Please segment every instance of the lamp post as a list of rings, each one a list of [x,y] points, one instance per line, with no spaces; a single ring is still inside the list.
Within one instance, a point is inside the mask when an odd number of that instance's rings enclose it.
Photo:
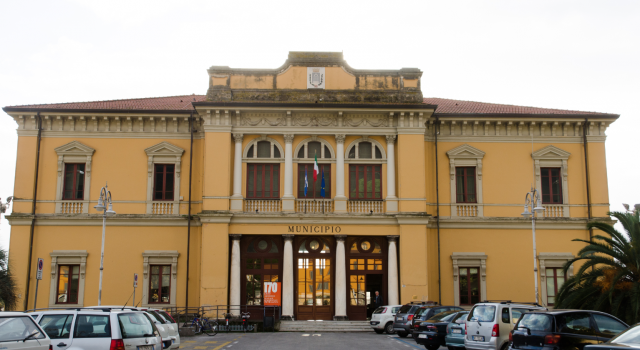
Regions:
[[[545,208],[541,206],[540,194],[538,190],[532,187],[531,192],[526,194],[525,200],[524,211],[521,215],[526,218],[531,217],[532,221],[533,252],[534,275],[535,291],[535,302],[539,304],[538,277],[537,253],[536,242],[535,222],[536,214],[542,214]],[[530,205],[533,211],[529,211],[529,207]]]
[[[108,185],[105,185],[105,187],[102,187],[100,193],[98,204],[94,208],[99,211],[103,212],[102,242],[101,249],[100,273],[99,286],[98,306],[101,306],[102,282],[103,278],[104,247],[105,245],[105,237],[106,217],[114,215],[117,213],[113,209],[112,204],[111,193],[108,189]],[[108,203],[108,207],[106,206]]]

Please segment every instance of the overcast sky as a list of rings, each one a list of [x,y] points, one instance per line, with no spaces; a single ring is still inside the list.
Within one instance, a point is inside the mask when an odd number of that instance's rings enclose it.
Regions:
[[[211,64],[245,68],[275,68],[281,66],[290,51],[343,51],[345,59],[352,67],[362,69],[396,69],[415,66],[423,71],[422,86],[424,96],[621,114],[621,118],[607,130],[607,163],[611,210],[622,210],[622,203],[640,203],[640,163],[637,156],[640,125],[640,1],[558,1],[373,1],[145,1],[123,0],[97,1],[0,1],[0,106],[24,104],[104,100],[206,93],[208,82],[206,70]],[[0,197],[4,200],[13,193],[17,136],[15,121],[0,111]],[[8,248],[10,227],[3,217],[0,224],[0,246]]]

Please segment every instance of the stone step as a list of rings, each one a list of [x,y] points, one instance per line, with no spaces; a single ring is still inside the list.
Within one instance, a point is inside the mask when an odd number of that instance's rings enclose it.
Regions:
[[[282,321],[280,324],[280,331],[289,332],[371,332],[372,330],[369,324],[369,321]]]

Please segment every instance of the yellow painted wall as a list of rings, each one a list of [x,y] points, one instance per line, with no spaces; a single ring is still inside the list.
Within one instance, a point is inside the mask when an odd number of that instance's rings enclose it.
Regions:
[[[325,67],[326,80],[325,85],[326,89],[331,90],[353,90],[356,86],[356,77],[353,75],[347,72],[341,67]]]
[[[213,224],[205,223],[202,227],[201,258],[200,275],[200,305],[228,305],[229,271],[229,233],[227,224]]]
[[[426,226],[422,225],[400,225],[399,254],[398,258],[400,270],[399,281],[400,285],[400,303],[406,303],[413,301],[426,300],[429,298],[428,293],[428,273],[427,258],[428,244],[426,230]]]
[[[286,71],[281,74],[277,75],[276,80],[276,84],[278,89],[306,89],[307,87],[306,79],[307,75],[307,67],[295,67],[291,66]]]
[[[397,165],[398,169],[398,185],[397,192],[400,199],[399,206],[399,211],[404,212],[420,212],[426,210],[425,191],[425,181],[423,181],[425,174],[425,160],[424,135],[409,135],[403,134],[398,136],[397,141],[398,150],[399,148]],[[421,200],[403,200],[401,199],[423,199]],[[401,150],[410,150],[408,153]]]
[[[403,79],[403,81],[404,87],[409,88],[417,88],[418,86],[419,79]]]
[[[231,89],[273,89],[273,75],[231,75],[230,80],[230,85]]]

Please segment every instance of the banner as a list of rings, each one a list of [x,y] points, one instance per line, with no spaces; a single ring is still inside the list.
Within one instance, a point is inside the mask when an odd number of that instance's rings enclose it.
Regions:
[[[281,306],[281,282],[264,282],[264,306]]]

